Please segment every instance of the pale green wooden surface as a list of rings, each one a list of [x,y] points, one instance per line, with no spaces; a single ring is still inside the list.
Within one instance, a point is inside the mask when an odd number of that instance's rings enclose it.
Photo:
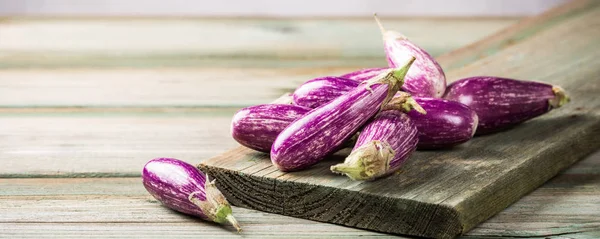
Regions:
[[[48,19],[6,18],[0,20],[0,140],[0,177],[20,177],[12,179],[0,179],[0,237],[121,237],[125,236],[166,237],[240,237],[227,230],[173,213],[159,206],[144,191],[137,177],[144,162],[154,157],[176,156],[193,163],[217,154],[236,144],[228,135],[229,118],[238,107],[269,101],[303,81],[319,75],[340,73],[364,66],[383,65],[380,37],[371,19],[355,20],[277,20],[132,19]],[[467,237],[522,237],[571,233],[575,236],[589,237],[597,231],[595,214],[600,196],[598,181],[600,157],[596,156],[581,162],[558,178],[472,231]],[[435,55],[463,46],[513,23],[518,19],[384,19],[389,28],[398,28]],[[388,235],[243,209],[235,208],[239,220],[246,225],[246,237],[260,238],[267,237],[389,237]],[[461,53],[443,57],[463,63],[473,56]],[[72,179],[73,177],[119,177],[109,178]]]

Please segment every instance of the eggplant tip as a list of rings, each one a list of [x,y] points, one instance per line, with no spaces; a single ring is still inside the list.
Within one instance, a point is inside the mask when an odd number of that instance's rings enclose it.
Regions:
[[[558,86],[554,86],[553,85],[552,90],[555,96],[554,98],[549,100],[549,105],[553,108],[558,108],[564,105],[569,102],[570,102],[570,97],[566,94],[565,90]]]
[[[395,152],[387,142],[382,142],[377,140],[373,140],[356,149],[347,157],[343,163],[331,166],[330,170],[335,173],[340,173],[346,175],[353,180],[360,181],[368,181],[373,180],[385,174],[388,170],[390,161],[394,158]]]
[[[232,214],[228,214],[226,217],[226,219],[230,224],[234,226],[234,227],[237,231],[239,233],[243,232],[241,227],[237,221],[233,216]]]
[[[382,36],[385,36],[386,31],[382,24],[377,15],[377,13],[374,13],[373,15],[376,22],[381,32]]]

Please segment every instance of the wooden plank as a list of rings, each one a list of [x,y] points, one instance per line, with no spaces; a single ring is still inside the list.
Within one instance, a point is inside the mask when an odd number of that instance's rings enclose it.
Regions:
[[[208,158],[236,145],[235,141],[229,137],[229,129],[230,119],[235,110],[226,108],[191,112],[145,112],[133,113],[73,112],[0,114],[0,159],[4,166],[0,167],[0,177],[98,177],[121,176],[140,176],[143,165],[149,160],[156,157],[175,157],[195,164],[200,159]]]
[[[226,67],[237,66],[257,67],[290,66],[297,67],[342,66],[373,66],[385,64],[380,33],[372,17],[366,16],[362,18],[348,19],[212,19],[177,18],[173,19],[131,18],[106,18],[102,19],[78,18],[0,18],[0,68],[65,67],[153,67],[176,66]],[[517,18],[497,19],[457,19],[413,18],[403,19],[385,18],[385,25],[399,30],[435,55],[460,47],[497,31],[517,21]],[[431,36],[431,31],[443,37],[453,35],[443,41]]]
[[[105,178],[101,179],[85,178],[76,179],[62,178],[0,179],[0,238],[11,238],[80,237],[91,234],[100,238],[131,236],[140,237],[183,238],[195,238],[199,236],[222,237],[233,237],[233,229],[228,227],[223,228],[173,212],[162,207],[144,190],[139,178]],[[597,233],[600,223],[599,211],[600,197],[600,151],[591,157],[580,162],[517,202],[513,205],[468,233],[464,238],[490,238],[556,236],[576,237],[578,235],[589,236]],[[234,213],[244,228],[244,237],[255,238],[279,238],[286,235],[301,238],[315,237],[366,238],[376,237],[387,238],[388,235],[329,224],[234,207]]]
[[[518,23],[506,28],[501,31],[497,32],[491,36],[466,46],[446,53],[438,57],[439,62],[446,71],[457,69],[469,64],[477,60],[494,54],[516,43],[548,29],[570,18],[575,17],[580,14],[594,8],[600,2],[592,0],[573,0],[568,4],[564,4],[543,13],[537,16],[524,19]]]
[[[92,235],[96,237],[141,237],[164,238],[233,237],[237,235],[232,227],[223,227],[174,212],[162,206],[145,191],[139,178],[109,178],[107,179],[0,179],[0,219],[0,238],[45,237],[86,237]],[[310,238],[326,236],[349,238],[361,237],[372,238],[389,238],[389,235],[288,217],[235,207],[234,212],[238,221],[243,224],[243,236],[250,238],[277,238],[283,235],[292,235],[299,238]]]
[[[74,70],[70,69],[25,71],[19,70],[0,70],[0,107],[14,108],[19,107],[233,107],[239,107],[269,102],[283,93],[292,89],[303,82],[318,76],[324,72],[323,68],[312,71],[284,69],[277,70],[269,69],[246,69],[234,68],[232,69],[149,69],[131,70],[127,69],[117,70]]]
[[[600,29],[593,27],[600,24],[600,7],[592,4],[589,9],[557,23],[544,31],[540,31],[494,54],[448,74],[451,79],[478,74],[497,75],[542,81],[563,86],[573,97],[573,102],[566,107],[515,128],[511,131],[474,139],[469,144],[442,153],[435,151],[416,153],[400,174],[377,181],[357,184],[344,177],[327,174],[329,166],[342,157],[327,160],[306,171],[282,174],[278,173],[253,175],[258,172],[275,172],[266,154],[258,154],[248,149],[236,149],[204,162],[200,167],[215,175],[219,180],[218,185],[235,205],[281,214],[379,231],[440,238],[449,238],[466,232],[475,226],[503,209],[537,187],[563,169],[600,147],[600,82],[590,79],[600,74],[600,49],[599,45]]]

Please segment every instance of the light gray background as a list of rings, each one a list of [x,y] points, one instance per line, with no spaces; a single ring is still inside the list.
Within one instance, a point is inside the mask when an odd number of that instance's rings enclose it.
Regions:
[[[536,14],[568,0],[420,0],[277,0],[221,0],[199,1],[169,0],[0,0],[0,15],[81,15],[104,16],[111,15],[121,16],[134,15],[157,16],[252,16],[295,17],[328,16],[366,16],[376,12],[381,15],[396,16],[523,16]]]

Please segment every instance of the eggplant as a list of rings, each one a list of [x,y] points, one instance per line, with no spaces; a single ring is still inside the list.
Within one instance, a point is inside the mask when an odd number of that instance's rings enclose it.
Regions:
[[[334,151],[338,149],[386,104],[401,87],[403,79],[415,58],[410,58],[403,67],[381,74],[362,84],[345,94],[326,104],[314,109],[301,118],[293,122],[279,134],[271,148],[271,162],[282,171],[296,171],[312,166]]]
[[[349,79],[354,81],[361,82],[368,80],[384,72],[389,70],[389,68],[366,68],[360,70],[348,73],[340,76],[342,78]]]
[[[291,123],[311,110],[312,109],[301,106],[286,104],[264,104],[243,108],[234,115],[231,126],[231,133],[234,139],[239,143],[249,148],[259,151],[269,153],[272,145],[279,133]]]
[[[513,79],[490,76],[476,76],[459,80],[449,85],[444,98],[462,103],[475,111],[479,119],[477,129],[475,134],[480,135],[492,133],[504,130],[518,124],[546,113],[553,109],[558,108],[569,102],[569,98],[563,89],[558,86],[537,82],[517,80]]]
[[[436,98],[423,98],[415,97],[414,99],[428,114],[424,114],[413,111],[406,111],[408,115],[417,128],[419,133],[418,149],[435,149],[452,147],[469,141],[475,133],[478,123],[478,117],[475,112],[465,105],[458,102]]]
[[[408,115],[398,110],[387,110],[380,113],[369,123],[361,130],[355,146],[350,154],[343,163],[331,166],[331,172],[344,174],[354,180],[366,180],[368,181],[383,177],[397,171],[416,149],[419,138],[417,128],[411,121]]]
[[[195,167],[187,163],[177,159],[169,158],[157,158],[149,161],[144,167],[142,173],[142,177],[143,185],[150,194],[168,208],[182,213],[199,217],[205,220],[211,221],[222,224],[227,222],[233,225],[239,232],[241,228],[239,224],[233,216],[231,207],[223,195],[215,186],[214,181],[210,182],[208,176]]]
[[[360,83],[346,78],[331,76],[323,77],[313,79],[306,82],[297,88],[292,95],[294,104],[306,107],[313,108],[323,105],[343,94],[357,87]]]
[[[397,100],[400,104],[403,101],[413,101],[417,103],[408,102],[403,106],[411,106],[420,105],[422,110],[411,111],[412,107],[404,107],[403,111],[408,113],[419,131],[419,140],[418,149],[427,149],[448,148],[466,142],[472,138],[478,123],[478,118],[475,112],[468,107],[458,102],[446,100],[438,98],[422,97],[414,97],[414,98],[403,96],[404,92],[398,92],[392,101]],[[344,86],[337,86],[341,80],[338,79],[334,80],[327,80],[327,84],[311,87],[311,93],[302,95],[306,98],[310,94],[310,100],[303,99],[302,102],[311,102],[310,106],[318,107],[320,102],[323,104],[329,102],[344,93],[348,91],[346,86],[352,85],[352,80],[343,80]],[[319,93],[323,87],[325,92],[335,92],[335,94],[327,93]],[[389,105],[393,105],[391,101]],[[358,85],[358,83],[353,84]]]
[[[381,31],[384,41],[384,48],[389,67],[395,68],[400,64],[404,63],[408,57],[414,56],[416,59],[413,65],[410,69],[405,78],[405,83],[402,88],[402,90],[412,94],[413,96],[424,97],[430,97],[441,98],[444,94],[446,86],[446,78],[444,72],[438,62],[429,54],[423,49],[407,39],[407,37],[396,31],[386,30],[375,14],[375,19]]]

